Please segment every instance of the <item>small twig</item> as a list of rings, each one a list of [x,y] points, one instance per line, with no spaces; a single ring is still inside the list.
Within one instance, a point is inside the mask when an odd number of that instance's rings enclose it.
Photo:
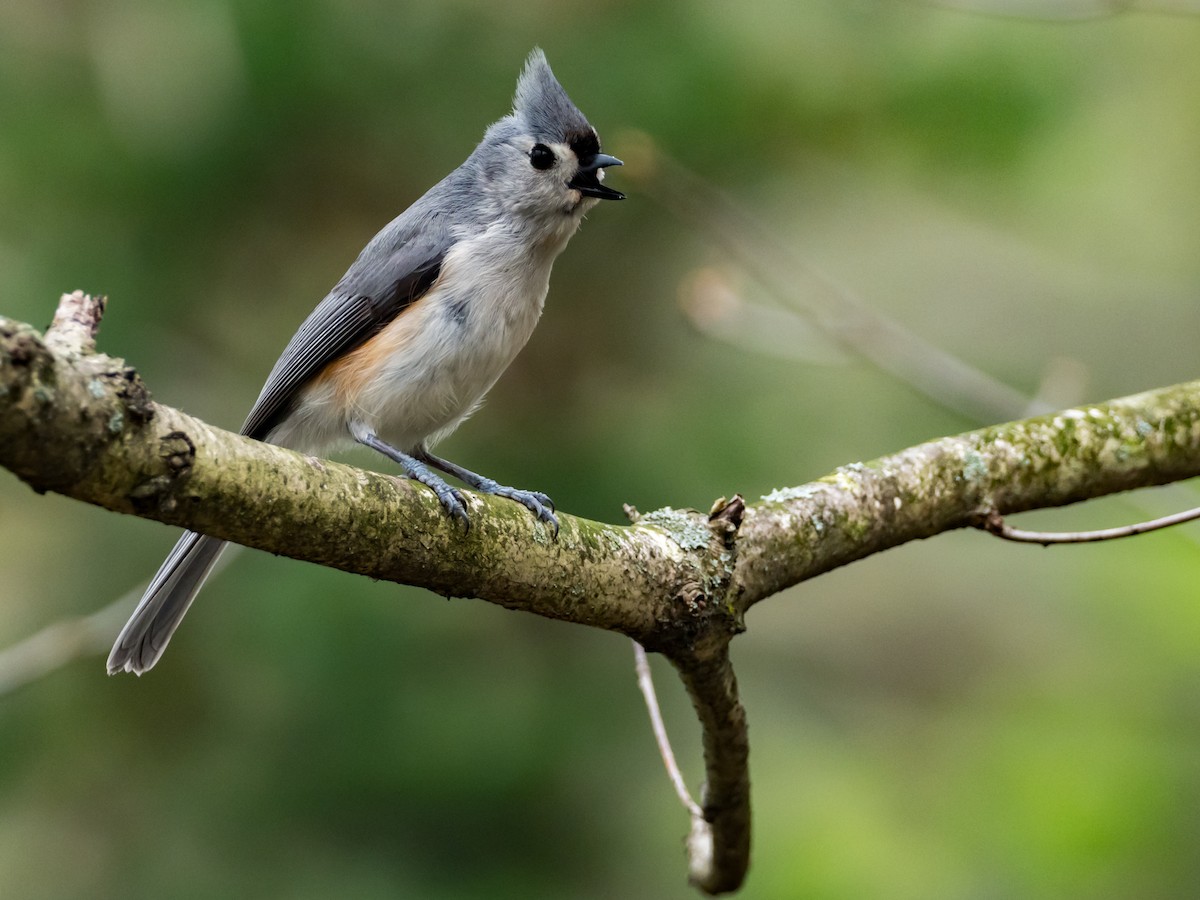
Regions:
[[[146,587],[143,583],[96,611],[84,616],[61,619],[0,650],[0,697],[5,696],[81,658],[106,654],[121,625]],[[215,565],[210,577],[215,577],[227,566],[242,548],[232,544]]]
[[[638,642],[633,641],[638,686],[643,696],[651,722],[652,728],[657,745],[669,778],[683,806],[693,818],[693,828],[697,819],[707,827],[702,809],[691,796],[675,758],[660,710],[646,651]]]
[[[56,352],[86,355],[95,352],[95,337],[107,304],[107,297],[87,295],[80,289],[61,297],[52,322],[45,335],[45,343]]]
[[[1152,520],[1114,528],[1077,532],[1042,532],[1015,528],[1007,524],[1000,513],[993,509],[979,515],[973,526],[1005,540],[1023,543],[1034,543],[1043,545],[1085,543],[1104,541],[1137,535],[1200,519],[1200,507]]]
[[[815,365],[842,365],[850,359],[824,331],[815,326],[811,319],[793,310],[749,299],[733,282],[731,274],[707,265],[699,268],[680,285],[679,305],[691,325],[706,336],[742,350]]]
[[[127,594],[90,615],[59,620],[11,645],[0,650],[0,697],[9,694],[81,658],[106,652],[124,616],[128,614],[130,601],[137,598]]]
[[[639,180],[643,191],[688,225],[706,232],[709,238],[790,309],[806,316],[842,347],[857,354],[881,370],[901,380],[944,407],[979,421],[995,421],[1052,411],[1035,403],[1030,413],[1030,400],[1024,394],[927,340],[874,309],[844,285],[800,258],[754,217],[718,189],[661,150],[649,136],[633,132],[622,136],[621,145],[632,149],[626,155],[629,174]]]

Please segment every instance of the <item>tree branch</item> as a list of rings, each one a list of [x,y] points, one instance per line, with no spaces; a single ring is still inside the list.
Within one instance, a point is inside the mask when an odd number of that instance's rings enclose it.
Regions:
[[[137,374],[121,360],[87,352],[93,327],[76,328],[73,336],[44,339],[30,326],[0,318],[0,462],[40,492],[50,490],[113,510],[178,525],[264,550],[450,595],[478,597],[509,608],[622,633],[669,658],[689,690],[704,731],[707,784],[703,800],[705,828],[694,829],[690,846],[692,882],[711,894],[737,889],[749,862],[748,740],[727,648],[749,607],[784,588],[889,547],[970,524],[979,511],[993,509],[1002,514],[1066,503],[1200,475],[1200,381],[929,442],[869,463],[848,465],[815,482],[774,492],[754,504],[720,500],[710,514],[664,508],[624,527],[563,515],[557,541],[515,503],[465,492],[474,523],[468,534],[445,516],[433,493],[408,481],[302,455],[218,429],[152,400]]]
[[[717,641],[710,654],[671,658],[690,695],[702,727],[706,772],[706,781],[702,801],[704,820],[694,819],[688,840],[689,877],[692,884],[711,895],[736,891],[745,878],[750,856],[750,788],[748,763],[749,747],[746,715],[738,697],[736,679],[729,658],[727,641]]]
[[[741,531],[734,589],[739,593],[737,608],[742,611],[780,590],[866,556],[917,539],[972,525],[978,512],[994,509],[1001,514],[1058,506],[1138,488],[1173,482],[1200,475],[1200,380],[1110,401],[934,440],[864,464],[854,463],[810,484],[777,490],[749,508]]]
[[[664,516],[657,524],[623,527],[564,516],[564,531],[556,542],[523,509],[507,501],[466,492],[474,523],[468,534],[447,518],[431,492],[410,481],[311,457],[217,429],[179,411],[153,402],[137,374],[120,360],[98,355],[80,358],[55,353],[31,327],[0,319],[0,396],[8,400],[0,412],[0,462],[40,492],[50,490],[106,508],[204,532],[248,546],[385,580],[420,585],[448,596],[474,596],[542,615],[616,630],[653,645],[662,621],[674,620],[672,593],[708,580],[698,548],[672,539],[671,529],[684,529],[690,536],[707,533],[702,515],[681,513]],[[644,599],[667,588],[667,594],[647,605]]]

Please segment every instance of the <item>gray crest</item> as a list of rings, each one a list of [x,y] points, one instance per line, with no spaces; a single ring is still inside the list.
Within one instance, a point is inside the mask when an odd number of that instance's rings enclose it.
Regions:
[[[514,115],[525,122],[531,134],[546,141],[573,144],[594,144],[593,154],[599,147],[594,130],[582,112],[576,107],[554,75],[541,48],[535,48],[529,56],[524,70],[518,82],[514,99]]]

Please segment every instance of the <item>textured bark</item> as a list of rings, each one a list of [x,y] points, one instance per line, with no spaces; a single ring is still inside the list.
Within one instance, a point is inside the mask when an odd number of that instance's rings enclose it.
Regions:
[[[1183,480],[1200,474],[1200,380],[936,440],[867,463],[847,465],[812,483],[775,491],[749,507],[739,538],[735,582],[740,610],[797,583],[884,549],[973,524],[990,509],[1003,514],[1063,505],[1132,489]]]
[[[189,528],[253,547],[385,580],[424,586],[440,594],[476,597],[514,609],[623,633],[670,658],[690,692],[703,729],[707,776],[703,806],[707,827],[689,838],[690,879],[709,894],[737,890],[749,864],[748,732],[727,650],[750,606],[790,586],[889,547],[976,523],[988,511],[1008,513],[1066,503],[1200,475],[1200,381],[937,440],[864,464],[854,463],[810,484],[778,490],[754,503],[719,500],[710,513],[664,509],[636,517],[630,526],[604,524],[561,513],[557,541],[518,504],[466,492],[473,524],[468,534],[446,515],[431,491],[409,481],[303,455],[225,432],[152,400],[138,375],[122,361],[92,352],[92,339],[104,302],[68,294],[46,339],[29,326],[0,318],[0,462],[41,493],[50,490],[106,508]]]

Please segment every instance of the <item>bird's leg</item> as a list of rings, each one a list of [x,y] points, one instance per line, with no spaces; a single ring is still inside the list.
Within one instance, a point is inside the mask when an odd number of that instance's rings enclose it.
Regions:
[[[502,485],[491,479],[480,475],[447,460],[434,455],[424,448],[420,448],[413,452],[417,460],[451,475],[479,492],[509,498],[528,508],[539,520],[549,525],[555,538],[559,530],[559,523],[554,513],[555,507],[551,499],[544,493],[518,489]]]
[[[440,477],[428,469],[425,462],[399,450],[382,440],[372,431],[361,429],[353,429],[352,433],[356,441],[383,454],[400,465],[406,476],[425,485],[434,491],[442,505],[452,517],[461,521],[467,530],[471,527],[464,499],[461,492],[451,487]]]

